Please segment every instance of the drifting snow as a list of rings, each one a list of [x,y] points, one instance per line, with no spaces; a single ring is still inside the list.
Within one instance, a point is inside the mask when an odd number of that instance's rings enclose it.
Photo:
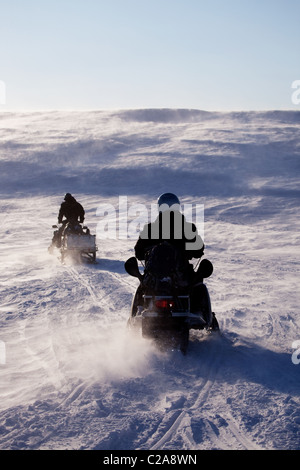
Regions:
[[[5,449],[281,449],[299,449],[300,435],[300,369],[296,341],[300,340],[299,300],[299,200],[300,112],[234,113],[210,113],[193,110],[130,110],[111,112],[83,112],[3,113],[1,119],[0,189],[1,195],[0,341],[2,354],[0,362],[0,448]],[[98,263],[94,265],[63,265],[46,251],[64,192],[72,192],[86,209],[86,223],[94,234],[98,227],[97,207],[105,202],[117,208],[119,195],[127,195],[129,204],[152,204],[161,192],[174,191],[184,203],[205,204],[205,256],[213,262],[215,270],[207,284],[222,333],[220,337],[193,334],[186,358],[177,353],[161,354],[149,342],[129,334],[126,324],[137,281],[125,274],[123,262],[133,254],[134,240],[98,240]]]

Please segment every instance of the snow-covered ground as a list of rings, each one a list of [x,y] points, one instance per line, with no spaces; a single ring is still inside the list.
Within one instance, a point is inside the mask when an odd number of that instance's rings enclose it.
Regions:
[[[209,113],[195,110],[161,110],[6,113],[0,114],[0,193],[1,197],[0,280],[0,449],[196,450],[201,449],[300,449],[300,388],[299,241],[300,112]],[[160,353],[148,342],[129,333],[126,328],[132,297],[139,282],[125,273],[123,262],[133,254],[134,239],[98,240],[97,264],[63,264],[47,251],[60,204],[66,192],[71,192],[86,208],[86,224],[94,234],[101,219],[97,210],[103,203],[118,208],[119,196],[127,196],[128,208],[140,202],[149,208],[164,191],[176,192],[183,203],[204,204],[206,257],[214,263],[214,273],[206,282],[222,333],[221,337],[197,332],[191,338],[188,354],[184,357],[178,352]]]

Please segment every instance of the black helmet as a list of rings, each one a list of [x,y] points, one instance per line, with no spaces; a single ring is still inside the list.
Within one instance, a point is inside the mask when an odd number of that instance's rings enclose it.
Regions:
[[[64,198],[65,201],[69,201],[73,199],[72,195],[70,193],[66,193],[65,197]]]
[[[157,201],[158,207],[159,212],[163,212],[167,210],[178,211],[180,210],[180,202],[178,198],[175,194],[171,193],[162,193],[164,194],[160,195]]]

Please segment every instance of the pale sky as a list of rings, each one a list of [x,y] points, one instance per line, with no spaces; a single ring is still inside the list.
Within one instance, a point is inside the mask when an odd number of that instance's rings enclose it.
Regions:
[[[300,109],[300,105],[292,104],[292,83],[300,78],[300,0],[0,0],[0,82],[5,84],[5,103],[0,99],[0,111],[9,110],[163,108],[188,108],[225,111],[238,110]]]

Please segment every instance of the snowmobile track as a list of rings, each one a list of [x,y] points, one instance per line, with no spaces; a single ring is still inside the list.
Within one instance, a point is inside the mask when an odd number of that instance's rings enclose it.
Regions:
[[[206,435],[214,448],[224,450],[230,449],[257,450],[261,449],[238,424],[233,417],[229,406],[225,407],[223,416],[219,416],[219,420],[221,424],[221,430],[212,422],[211,418],[205,417],[207,404],[214,400],[214,386],[218,378],[219,371],[222,366],[222,351],[231,346],[232,341],[222,335],[215,340],[210,338],[205,338],[204,343],[207,339],[207,353],[205,359],[199,358],[202,362],[201,371],[202,369],[202,378],[195,383],[192,391],[187,395],[176,401],[182,408],[175,410],[171,406],[171,410],[166,412],[156,429],[154,435],[142,446],[145,448],[149,446],[150,450],[168,449],[172,448],[172,444],[176,435],[180,435],[185,443],[187,449],[201,449],[202,445],[197,438],[197,432],[194,437],[191,427],[192,421],[196,419],[198,423],[197,427],[201,426],[201,433]],[[180,383],[173,384],[174,390],[179,387]],[[188,362],[188,355],[186,359]]]

